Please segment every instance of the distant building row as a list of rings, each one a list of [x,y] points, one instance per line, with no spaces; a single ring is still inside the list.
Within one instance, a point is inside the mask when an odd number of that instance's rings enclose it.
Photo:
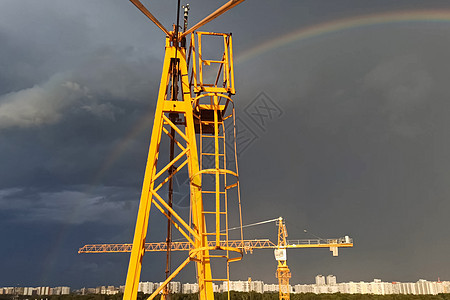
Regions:
[[[423,295],[430,294],[435,295],[441,293],[446,293],[450,292],[450,281],[429,281],[421,279],[415,283],[409,282],[383,282],[379,279],[376,279],[372,282],[358,282],[336,283],[336,277],[332,275],[327,276],[325,283],[325,276],[317,275],[315,284],[305,285],[298,284],[293,287],[293,292],[298,293],[313,293],[317,294],[330,293],[365,294],[378,294],[376,295],[399,294]]]
[[[372,282],[355,282],[337,283],[336,276],[332,275],[325,276],[319,275],[315,277],[315,284],[298,284],[290,287],[291,293],[313,293],[317,294],[330,293],[363,294],[375,294],[379,295],[394,294],[407,294],[418,295],[446,293],[450,293],[450,281],[429,281],[421,279],[415,283],[389,282],[383,282],[379,279],[376,279]],[[254,281],[250,279],[246,281],[235,281],[223,282],[221,285],[213,284],[214,292],[238,291],[239,292],[255,292],[259,293],[270,292],[278,292],[278,284],[266,284],[262,281]],[[70,287],[56,287],[52,288],[48,287],[4,287],[0,289],[0,294],[27,295],[62,295],[70,293]],[[74,292],[82,294],[105,294],[110,295],[124,292],[124,286],[117,287],[113,286],[101,286],[94,288],[84,288]],[[199,292],[199,288],[197,283],[190,283],[170,282],[169,287],[171,293],[181,293],[186,294]],[[162,283],[145,282],[139,282],[138,291],[147,294],[152,294]]]
[[[48,287],[6,287],[0,288],[0,294],[23,295],[31,296],[34,295],[61,295],[70,294],[70,287],[60,286],[62,287],[52,287],[54,288]]]
[[[124,286],[117,287],[113,286],[98,286],[100,287],[92,288],[83,288],[78,291],[78,293],[82,295],[91,294],[99,294],[112,295],[125,292],[124,291]]]
[[[396,294],[407,294],[418,295],[446,293],[450,293],[450,281],[429,281],[421,279],[415,283],[407,282],[383,282],[379,279],[376,279],[372,282],[355,282],[337,283],[336,276],[329,274],[326,278],[321,275],[317,275],[315,284],[304,285],[298,284],[290,287],[291,293],[313,293],[317,294],[330,293],[363,294],[375,294],[379,295]],[[278,292],[279,288],[278,284],[266,284],[262,281],[255,281],[250,280],[246,281],[234,281],[224,282],[220,285],[213,284],[214,292],[223,292],[230,291],[263,293],[264,292]],[[198,292],[198,283],[190,284],[182,284],[178,282],[172,282],[170,287],[171,293],[194,293]],[[145,282],[140,282],[139,287],[139,291],[146,294],[150,294],[159,287],[159,283]]]
[[[229,281],[230,290],[237,291],[247,292],[251,291],[255,291],[260,293],[264,293],[264,283],[261,281]],[[171,282],[169,286],[169,290],[173,293],[184,293],[182,294],[196,293],[200,290],[197,283],[188,283],[182,284],[179,282]],[[159,287],[161,283],[144,282],[140,282],[139,285],[138,291],[146,294],[150,294],[154,291]],[[228,290],[228,282],[223,282],[221,285],[213,284],[213,288],[214,292],[223,292]]]

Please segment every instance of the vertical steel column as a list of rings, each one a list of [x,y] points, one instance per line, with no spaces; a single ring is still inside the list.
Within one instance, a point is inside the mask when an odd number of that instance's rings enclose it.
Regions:
[[[154,298],[191,259],[196,261],[197,270],[200,293],[200,300],[210,300],[214,297],[213,292],[210,261],[204,219],[202,214],[203,206],[201,191],[201,176],[192,176],[199,173],[199,163],[198,158],[191,98],[185,52],[185,48],[178,49],[170,44],[169,37],[166,41],[166,50],[155,116],[141,196],[138,214],[124,293],[124,300],[135,300],[137,296],[138,286],[145,246],[150,208],[153,204],[171,220],[175,217],[179,223],[176,227],[186,236],[185,231],[190,232],[193,237],[193,249],[186,260],[170,275],[164,283],[150,298]],[[161,172],[173,169],[174,162],[180,160],[181,154],[185,156],[189,171],[192,214],[192,228],[183,221],[170,206],[157,192],[154,188],[156,177],[163,178]],[[168,125],[176,131],[185,142],[185,150],[171,161],[163,168],[157,168],[159,148],[164,127]],[[180,75],[182,100],[166,99],[170,80],[172,61],[178,60],[178,71]],[[176,113],[184,117],[185,122],[181,129],[166,116],[172,113]],[[169,181],[172,174],[161,181]]]

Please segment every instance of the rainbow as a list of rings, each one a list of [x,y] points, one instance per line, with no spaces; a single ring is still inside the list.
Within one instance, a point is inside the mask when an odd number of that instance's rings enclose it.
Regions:
[[[88,185],[86,189],[81,192],[90,195],[95,187],[97,185],[101,183],[101,179],[107,174],[109,170],[114,164],[133,142],[137,136],[145,130],[151,129],[151,124],[153,121],[153,112],[148,112],[139,120],[136,123],[125,137],[121,139],[104,160],[101,166],[97,172],[93,177],[91,184]],[[66,233],[70,227],[68,224],[72,223],[80,211],[81,207],[80,205],[75,205],[71,215],[68,216],[68,223],[63,224],[56,235],[55,244],[45,259],[44,269],[41,276],[42,282],[46,282],[54,269],[56,260],[54,258],[65,241]]]
[[[104,175],[105,175],[112,166],[126,150],[130,144],[132,144],[135,138],[145,130],[148,130],[152,126],[154,112],[148,112],[135,124],[131,130],[111,151],[103,162],[103,164],[95,175],[92,184],[94,185],[99,183]],[[151,134],[149,131],[149,135]]]
[[[348,30],[353,29],[377,25],[383,25],[400,23],[423,22],[429,23],[444,22],[450,22],[450,10],[408,10],[406,11],[399,11],[362,15],[341,19],[334,20],[302,28],[273,39],[271,39],[245,51],[236,57],[235,62],[237,64],[242,63],[256,57],[273,50],[293,43],[323,36]]]

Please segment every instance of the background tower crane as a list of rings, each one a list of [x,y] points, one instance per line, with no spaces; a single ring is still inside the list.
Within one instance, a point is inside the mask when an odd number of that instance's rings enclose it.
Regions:
[[[282,217],[281,216],[277,222],[278,230],[278,242],[277,247],[274,251],[276,259],[278,263],[277,266],[276,277],[278,278],[279,288],[279,300],[290,300],[290,294],[289,279],[291,278],[291,274],[289,269],[287,265],[287,255],[286,251],[287,241],[286,239],[288,235],[286,227]]]

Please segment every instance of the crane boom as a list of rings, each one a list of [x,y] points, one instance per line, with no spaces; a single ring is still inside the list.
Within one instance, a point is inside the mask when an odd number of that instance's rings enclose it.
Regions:
[[[332,249],[334,247],[353,247],[353,240],[350,238],[341,237],[343,238],[327,239],[306,239],[291,241],[287,241],[285,248],[328,248]],[[221,241],[221,247],[229,247],[238,248],[250,253],[255,249],[277,249],[278,245],[267,239],[256,239],[252,240],[237,240]],[[88,244],[80,248],[78,253],[122,253],[131,252],[132,247],[132,243],[120,244]],[[145,252],[152,252],[167,251],[167,242],[157,242],[155,243],[145,243]],[[171,242],[171,251],[188,251],[193,249],[192,243],[187,242]],[[215,242],[211,241],[209,243],[211,247],[215,245]]]

